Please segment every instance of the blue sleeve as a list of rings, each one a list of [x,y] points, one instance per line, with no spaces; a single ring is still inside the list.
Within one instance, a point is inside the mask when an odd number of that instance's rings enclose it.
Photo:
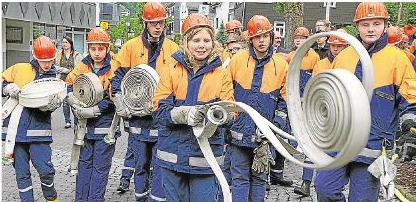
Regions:
[[[125,75],[130,69],[131,68],[123,67],[119,67],[115,72],[115,74],[113,78],[111,80],[111,91],[113,94],[114,95],[116,93],[121,92],[121,82]]]
[[[289,133],[289,127],[290,129],[289,122],[289,121],[287,113],[287,106],[285,101],[281,95],[279,95],[277,106],[277,108],[275,111],[275,113],[273,121],[274,124],[278,124],[278,127],[282,129],[284,131],[288,133]]]
[[[173,94],[171,94],[165,99],[163,99],[159,101],[158,108],[152,114],[152,116],[153,118],[158,120],[159,124],[165,126],[169,126],[174,125],[174,124],[171,118],[171,111],[174,107],[173,98]]]
[[[104,97],[97,105],[100,110],[101,113],[112,112],[116,109],[115,108],[113,103],[109,98],[109,93],[107,89],[105,92],[104,90]]]

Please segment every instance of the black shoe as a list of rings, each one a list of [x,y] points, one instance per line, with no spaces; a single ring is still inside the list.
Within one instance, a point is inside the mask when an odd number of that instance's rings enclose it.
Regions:
[[[311,181],[309,181],[305,180],[304,182],[303,180],[301,187],[295,187],[294,189],[294,193],[295,193],[304,197],[306,197],[310,196],[310,187]]]
[[[268,183],[267,182],[266,191],[270,191],[270,184]]]
[[[288,187],[292,186],[293,182],[292,180],[277,179],[275,180],[271,180],[271,184],[274,185],[278,185],[279,183],[279,185]]]
[[[120,184],[120,185],[117,189],[116,191],[120,191],[118,192],[123,193],[129,190],[129,185]]]

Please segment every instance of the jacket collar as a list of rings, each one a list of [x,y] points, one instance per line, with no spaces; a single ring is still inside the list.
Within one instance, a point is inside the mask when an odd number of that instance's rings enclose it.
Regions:
[[[146,27],[142,32],[141,36],[143,43],[148,50],[152,50],[151,47],[150,43],[147,35],[148,31]],[[160,50],[165,38],[165,35],[162,33],[160,37],[158,42],[158,46],[157,50]]]
[[[370,56],[375,53],[379,51],[385,47],[388,43],[388,37],[387,32],[384,32],[379,39],[377,39],[374,43],[370,45],[369,49],[367,50],[370,55]],[[357,39],[362,43],[362,40],[359,35],[357,35]]]
[[[219,57],[218,55],[211,63],[207,64],[205,60],[201,65],[200,68],[195,74],[195,76],[202,75],[219,67],[223,64],[222,63]],[[173,54],[172,57],[179,63],[187,69],[187,71],[193,74],[193,70],[185,59],[186,57],[182,50],[179,50]]]
[[[104,60],[103,65],[97,73],[97,75],[102,75],[109,71],[110,71],[111,67],[111,56],[109,52],[108,52],[105,57]],[[93,64],[93,60],[90,55],[88,55],[81,61],[86,65],[92,70],[93,70]],[[91,71],[93,72],[95,71]]]
[[[37,60],[36,59],[32,59],[30,63],[32,67],[37,71],[35,72],[39,72],[40,68],[40,66]],[[56,75],[57,72],[55,64],[53,64],[50,70],[46,72],[42,73],[44,74],[49,75]]]
[[[258,59],[254,51],[254,48],[252,44],[250,42],[249,44],[249,55],[253,57],[254,59],[258,60]],[[261,59],[264,60],[268,59],[272,56],[273,52],[273,46],[270,46],[266,55],[264,58]]]

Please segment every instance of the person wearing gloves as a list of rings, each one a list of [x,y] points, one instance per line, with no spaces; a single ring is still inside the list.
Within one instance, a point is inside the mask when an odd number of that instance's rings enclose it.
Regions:
[[[371,127],[367,145],[353,161],[342,167],[334,169],[324,170],[318,170],[316,175],[315,186],[318,201],[347,201],[342,191],[345,185],[349,184],[349,190],[348,201],[378,201],[381,185],[379,179],[375,178],[368,170],[370,166],[377,158],[381,156],[383,149],[392,150],[394,147],[395,135],[401,123],[401,131],[406,137],[410,134],[411,128],[416,126],[416,95],[413,89],[416,89],[416,75],[411,63],[404,52],[393,46],[388,45],[387,27],[389,15],[384,4],[377,2],[363,2],[358,5],[355,14],[353,21],[356,25],[358,29],[358,33],[357,38],[367,50],[372,60],[374,72],[374,89],[372,98],[370,103],[371,117]],[[342,68],[354,73],[360,81],[363,77],[363,68],[358,55],[351,46],[345,49],[334,59],[332,69]]]
[[[110,99],[110,79],[114,76],[114,72],[118,67],[118,62],[111,59],[109,48],[110,38],[108,34],[104,29],[98,27],[93,29],[88,33],[88,37],[86,41],[89,53],[68,75],[66,79],[68,86],[68,99],[74,115],[78,119],[87,119],[86,132],[84,141],[84,145],[81,149],[80,153],[78,170],[79,170],[76,180],[75,201],[104,201],[104,197],[112,160],[115,150],[115,144],[108,144],[104,141],[104,137],[109,130],[115,111],[113,102]],[[103,98],[97,105],[90,107],[83,107],[81,102],[76,98],[72,92],[72,86],[74,83],[77,75],[90,72],[95,73],[98,77],[104,90]],[[121,134],[116,131],[116,137]]]
[[[141,35],[130,40],[125,43],[117,55],[117,59],[121,65],[117,70],[114,77],[111,82],[112,86],[112,93],[114,97],[114,103],[116,107],[116,113],[120,116],[124,118],[124,124],[128,130],[129,136],[129,142],[131,142],[128,147],[133,151],[135,165],[134,178],[136,201],[145,201],[150,200],[161,201],[165,200],[165,196],[162,184],[159,168],[152,162],[156,155],[156,150],[159,132],[157,126],[157,120],[152,118],[151,113],[151,108],[152,104],[148,103],[149,108],[138,112],[132,113],[123,101],[120,84],[126,73],[131,69],[141,64],[146,64],[155,69],[158,74],[160,75],[175,63],[172,54],[178,50],[178,45],[165,37],[164,31],[166,20],[168,16],[166,9],[161,3],[155,2],[149,2],[144,5],[143,9],[142,18],[145,26]],[[128,185],[121,182],[118,190],[128,189]],[[153,175],[150,175],[150,169],[153,165]],[[151,189],[149,188],[150,183]]]
[[[71,38],[65,35],[62,39],[62,50],[57,53],[56,61],[55,65],[57,66],[58,78],[59,78],[64,81],[65,81],[68,73],[73,70],[74,67],[81,61],[83,57],[82,56],[79,52],[75,51],[74,48],[73,42]],[[68,104],[67,98],[66,98],[63,103],[63,110],[65,122],[65,124],[64,128],[70,128],[71,126],[70,112],[70,108]]]
[[[228,70],[221,67],[220,53],[215,52],[214,30],[206,16],[198,13],[192,13],[184,20],[181,30],[183,35],[182,40],[183,48],[172,55],[176,62],[173,66],[167,69],[160,79],[157,90],[153,100],[154,110],[152,114],[154,118],[159,120],[159,137],[157,151],[157,164],[162,168],[163,184],[167,201],[184,201],[188,202],[199,201],[216,201],[218,190],[218,183],[212,170],[203,155],[191,127],[203,125],[207,108],[205,104],[223,100],[233,101],[233,86]],[[218,163],[222,166],[224,143],[224,136],[223,131],[220,127],[208,140]]]
[[[246,103],[257,111],[264,117],[272,122],[276,122],[275,111],[286,111],[286,106],[284,102],[278,102],[278,100],[286,96],[285,84],[288,64],[283,57],[273,53],[273,27],[270,22],[266,17],[259,15],[255,15],[247,22],[249,45],[248,50],[243,50],[233,56],[228,66],[234,86],[234,95],[236,101]],[[245,113],[240,113],[231,126],[231,142],[229,146],[231,156],[232,194],[233,201],[264,201],[267,183],[267,174],[269,170],[269,162],[274,164],[273,158],[267,140],[257,135],[256,130],[257,128],[253,120]]]
[[[53,99],[48,106],[40,108],[30,108],[24,107],[19,120],[15,142],[14,153],[14,161],[13,165],[15,169],[17,185],[21,201],[34,201],[30,164],[30,160],[39,174],[43,196],[49,202],[53,201],[58,202],[57,193],[54,184],[55,169],[51,161],[52,151],[50,145],[52,142],[51,117],[51,113],[61,106],[62,101]],[[56,78],[56,69],[53,64],[56,57],[56,49],[51,39],[45,36],[40,36],[33,42],[33,55],[34,59],[29,63],[18,63],[6,69],[2,74],[2,86],[3,96],[8,96],[12,98],[18,99],[21,87],[35,80],[46,78]],[[3,123],[5,128],[9,127],[10,115]],[[2,139],[5,140],[5,133],[2,133]]]

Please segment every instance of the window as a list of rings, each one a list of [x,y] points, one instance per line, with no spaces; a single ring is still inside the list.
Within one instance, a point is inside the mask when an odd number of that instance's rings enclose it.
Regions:
[[[280,33],[282,37],[285,37],[285,22],[281,21],[274,21],[274,31],[276,31]]]
[[[324,3],[323,7],[327,7],[329,4],[329,7],[334,8],[336,8],[336,2],[324,2]]]

